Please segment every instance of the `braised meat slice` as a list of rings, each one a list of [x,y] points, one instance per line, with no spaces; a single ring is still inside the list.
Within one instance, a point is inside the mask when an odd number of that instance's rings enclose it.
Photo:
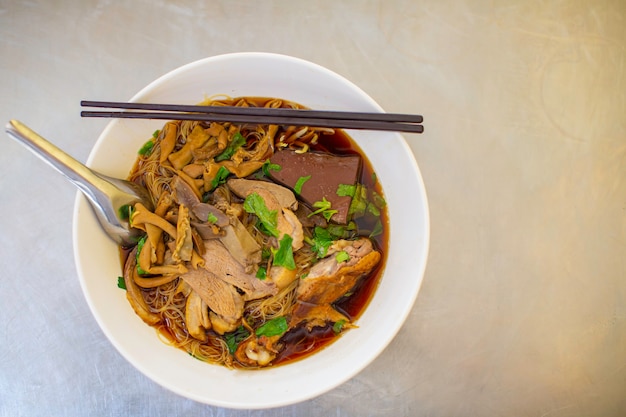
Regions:
[[[234,286],[220,279],[214,274],[203,268],[193,269],[180,276],[206,304],[212,311],[229,321],[238,321],[243,315],[244,302],[243,298],[238,292]]]
[[[231,254],[222,243],[216,240],[208,240],[203,243],[205,243],[206,251],[203,257],[205,261],[205,268],[213,273],[220,279],[240,289],[244,294],[244,301],[261,298],[269,295],[273,295],[277,293],[278,289],[275,284],[269,281],[263,281],[259,279],[254,275],[246,273],[243,267]]]
[[[301,280],[297,289],[297,302],[293,312],[290,325],[294,326],[301,321],[309,321],[309,326],[318,325],[322,322],[337,322],[337,313],[330,306],[340,298],[351,291],[362,277],[371,272],[376,266],[380,260],[381,254],[374,249],[371,241],[365,237],[354,241],[342,240],[337,241],[328,251],[328,256],[313,266],[307,276]]]
[[[270,160],[272,164],[280,165],[281,170],[269,170],[272,179],[292,189],[300,182],[301,186],[299,196],[307,205],[311,206],[316,202],[326,200],[331,203],[331,208],[338,211],[332,215],[331,220],[340,224],[346,224],[349,220],[349,210],[352,199],[350,196],[338,196],[337,191],[340,184],[354,185],[359,178],[361,166],[361,158],[357,155],[348,155],[342,156],[313,152],[299,153],[289,150],[283,150],[274,153]],[[308,180],[303,179],[311,175]]]

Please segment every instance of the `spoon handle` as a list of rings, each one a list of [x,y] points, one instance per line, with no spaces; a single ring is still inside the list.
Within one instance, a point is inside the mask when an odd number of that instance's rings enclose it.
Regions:
[[[26,147],[41,159],[65,176],[87,196],[92,203],[99,204],[99,201],[103,194],[106,194],[111,185],[106,181],[97,175],[90,169],[51,143],[22,123],[16,120],[11,120],[5,127],[6,133]]]

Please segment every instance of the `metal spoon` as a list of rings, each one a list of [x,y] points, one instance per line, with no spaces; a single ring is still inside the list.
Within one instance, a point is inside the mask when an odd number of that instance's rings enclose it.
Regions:
[[[151,211],[153,206],[147,191],[144,187],[129,181],[113,178],[93,171],[57,147],[17,120],[12,120],[4,127],[8,135],[19,142],[66,177],[87,197],[103,229],[116,243],[126,246],[133,246],[144,233],[140,230],[130,227],[124,208],[139,201]]]

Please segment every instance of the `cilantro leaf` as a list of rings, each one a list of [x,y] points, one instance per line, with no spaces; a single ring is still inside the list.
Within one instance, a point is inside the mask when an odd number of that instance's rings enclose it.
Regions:
[[[270,171],[279,171],[283,168],[281,166],[277,164],[271,163],[269,159],[267,159],[262,166],[262,170],[264,174],[266,177],[270,177],[271,175]]]
[[[295,262],[293,257],[292,244],[293,240],[292,237],[285,233],[279,242],[279,248],[277,249],[272,248],[272,252],[274,256],[273,265],[282,266],[290,270],[294,270],[296,267]]]
[[[313,230],[313,238],[308,242],[311,246],[312,251],[316,254],[317,258],[323,258],[326,256],[328,249],[332,244],[334,240],[333,237],[327,229],[317,226]]]
[[[150,141],[145,142],[142,146],[138,151],[138,154],[142,156],[145,156],[149,155],[152,150],[154,146],[154,141],[152,140],[148,140]]]
[[[355,191],[351,204],[349,208],[349,214],[355,217],[362,216],[365,212],[368,203],[367,196],[367,188],[361,184],[357,184]]]
[[[376,207],[377,207],[381,209],[385,207],[386,205],[386,201],[383,196],[382,196],[378,193],[376,191],[372,191],[372,200]]]
[[[137,273],[140,275],[144,275],[148,274],[148,272],[142,269],[139,264],[139,257],[147,238],[147,236],[143,236],[138,242],[137,244],[137,248],[135,256],[135,259],[137,267]]]
[[[133,205],[129,204],[124,204],[118,208],[118,215],[120,219],[129,221],[131,217],[133,209]]]
[[[316,201],[311,205],[319,210],[314,211],[307,216],[310,217],[316,214],[320,214],[321,213],[328,222],[332,216],[339,211],[335,210],[331,210],[331,203],[324,196],[321,201]]]
[[[349,254],[345,251],[340,251],[335,254],[335,260],[339,263],[344,262],[349,260],[350,258]]]
[[[284,316],[280,316],[270,320],[266,322],[258,328],[256,329],[255,333],[257,337],[264,336],[268,336],[266,337],[281,335],[288,330],[288,326],[286,318]]]
[[[268,209],[262,197],[257,193],[252,193],[246,197],[243,207],[246,212],[254,214],[257,216],[267,232],[274,237],[278,237],[279,233],[277,227],[277,211]]]
[[[342,319],[334,323],[332,328],[334,333],[337,334],[339,334],[342,330],[346,322],[347,321]]]
[[[353,197],[355,194],[356,189],[356,185],[343,184],[339,184],[336,193],[339,196],[346,196]]]
[[[299,178],[296,182],[294,186],[294,192],[298,195],[300,195],[302,190],[303,185],[309,180],[310,180],[312,176],[310,175],[306,176],[304,176]]]
[[[240,132],[236,132],[233,136],[232,140],[230,142],[221,154],[215,157],[215,161],[217,162],[230,159],[233,155],[240,147],[246,143],[246,140]]]
[[[225,167],[221,165],[211,183],[211,190],[215,189],[218,185],[225,183],[226,178],[230,175],[230,171]]]
[[[210,223],[215,223],[219,220],[218,219],[213,213],[209,212],[207,220]]]
[[[239,344],[244,340],[249,337],[250,333],[243,325],[237,328],[234,332],[224,334],[224,339],[228,347],[230,353],[233,354],[236,350]]]
[[[265,280],[267,277],[267,269],[264,267],[259,267],[256,274],[256,278],[260,279],[261,280]]]
[[[118,279],[117,284],[118,288],[125,290],[127,289],[125,283],[124,278],[122,276],[118,276]]]

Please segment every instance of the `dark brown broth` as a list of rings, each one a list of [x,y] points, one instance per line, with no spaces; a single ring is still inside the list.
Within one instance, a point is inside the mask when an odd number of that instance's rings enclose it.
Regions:
[[[337,310],[348,317],[353,322],[359,318],[371,300],[382,276],[388,245],[388,225],[387,210],[381,210],[381,221],[383,225],[383,233],[372,238],[376,247],[382,254],[381,261],[371,273],[359,281],[352,294],[337,301],[334,306]],[[316,328],[310,333],[301,327],[291,330],[281,340],[285,347],[273,362],[274,365],[283,365],[306,357],[329,345],[339,338],[333,331],[331,324],[323,327]],[[359,154],[362,158],[362,167],[359,181],[367,187],[383,195],[380,183],[374,179],[375,173],[370,162],[350,137],[344,131],[338,130],[334,134],[320,136],[319,143],[312,150],[321,151],[344,155],[349,154]],[[364,218],[354,220],[359,230],[369,230],[373,229],[373,223]]]

